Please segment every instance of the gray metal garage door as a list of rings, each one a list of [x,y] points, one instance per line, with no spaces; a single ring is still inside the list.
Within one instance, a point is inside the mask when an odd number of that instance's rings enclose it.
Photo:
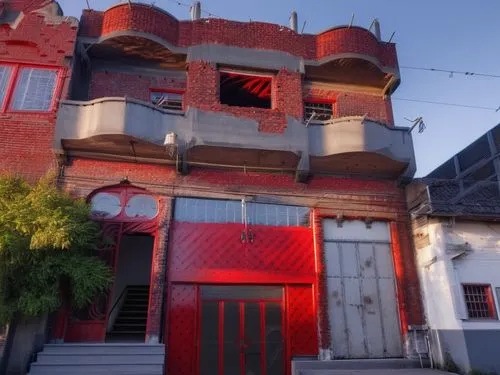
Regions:
[[[373,222],[369,229],[363,221],[344,221],[340,227],[335,220],[323,220],[323,228],[327,266],[329,315],[332,337],[332,345],[335,358],[385,358],[402,356],[402,349],[399,319],[397,307],[393,264],[388,223]]]

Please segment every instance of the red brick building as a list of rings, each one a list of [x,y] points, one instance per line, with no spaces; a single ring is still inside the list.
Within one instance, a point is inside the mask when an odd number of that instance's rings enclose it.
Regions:
[[[423,324],[423,313],[411,241],[403,185],[414,175],[415,163],[411,134],[394,124],[391,97],[400,80],[395,45],[360,27],[339,26],[314,35],[302,34],[283,26],[259,22],[244,23],[220,19],[199,19],[196,6],[191,20],[179,21],[166,11],[150,5],[121,3],[105,11],[84,10],[80,22],[63,17],[56,2],[4,1],[0,34],[0,170],[36,178],[53,168],[61,187],[92,202],[94,218],[115,243],[103,245],[101,251],[115,271],[115,286],[85,311],[60,310],[51,337],[59,342],[140,342],[164,344],[168,374],[289,373],[292,359],[399,358],[412,356],[412,330]]]

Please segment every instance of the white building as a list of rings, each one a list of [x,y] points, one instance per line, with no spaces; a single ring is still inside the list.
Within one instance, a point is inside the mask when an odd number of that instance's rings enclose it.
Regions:
[[[500,372],[500,222],[499,160],[500,124],[464,149],[425,178],[409,185],[407,193],[412,219],[417,263],[429,332],[431,348],[435,362],[443,366],[453,362],[465,371]]]

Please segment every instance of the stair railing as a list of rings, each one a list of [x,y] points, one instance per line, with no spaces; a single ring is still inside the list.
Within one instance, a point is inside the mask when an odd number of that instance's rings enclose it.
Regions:
[[[108,318],[111,317],[112,314],[115,309],[119,304],[121,300],[125,297],[128,291],[129,287],[130,286],[126,286],[123,290],[119,297],[118,298],[115,302],[113,306],[109,312],[108,314]]]

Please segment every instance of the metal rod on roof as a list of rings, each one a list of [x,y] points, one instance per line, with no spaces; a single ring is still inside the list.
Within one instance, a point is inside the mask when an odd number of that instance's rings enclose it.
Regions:
[[[351,19],[349,26],[349,28],[352,27],[355,15],[353,11]]]
[[[86,0],[87,8],[90,9],[91,9],[90,5],[89,0]]]
[[[306,21],[304,21],[301,31],[301,35],[303,33],[306,25]]]
[[[388,43],[392,43],[391,42],[395,34],[395,32],[393,32],[389,40],[388,39]]]

